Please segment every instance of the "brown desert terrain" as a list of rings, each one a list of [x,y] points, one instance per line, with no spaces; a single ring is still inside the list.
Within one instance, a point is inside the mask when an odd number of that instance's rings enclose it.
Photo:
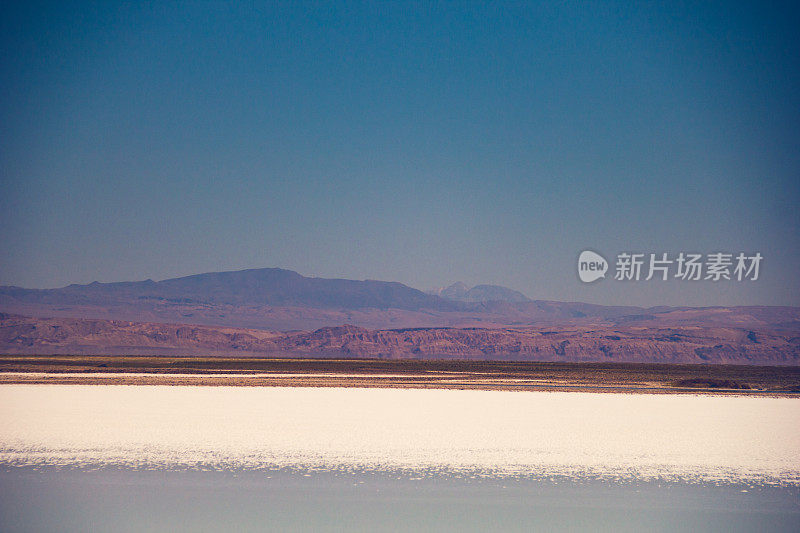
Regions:
[[[29,383],[65,384],[252,386],[370,387],[477,389],[484,390],[661,393],[700,393],[787,396],[800,396],[800,367],[785,367],[742,365],[678,365],[618,363],[567,363],[425,360],[302,359],[99,356],[0,356],[0,384]]]
[[[315,331],[274,332],[250,329],[117,321],[57,318],[41,319],[14,315],[0,314],[0,351],[9,354],[183,355],[239,355],[243,356],[319,358],[442,359],[531,361],[757,364],[797,366],[800,362],[800,337],[796,333],[767,327],[755,328],[681,325],[659,326],[599,324],[489,328],[419,328],[388,330],[371,330],[350,325],[322,328]]]

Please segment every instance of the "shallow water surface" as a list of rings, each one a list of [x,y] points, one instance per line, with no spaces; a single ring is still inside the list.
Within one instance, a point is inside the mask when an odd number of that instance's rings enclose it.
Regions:
[[[0,471],[0,531],[568,531],[797,531],[800,524],[797,490],[784,488],[654,482],[608,482],[595,480],[504,478],[471,478],[436,475],[421,478],[387,471],[353,472],[143,470],[101,468],[86,470],[19,467]]]

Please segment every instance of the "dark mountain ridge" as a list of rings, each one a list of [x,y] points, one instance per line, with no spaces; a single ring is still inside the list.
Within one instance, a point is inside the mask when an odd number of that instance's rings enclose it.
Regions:
[[[156,282],[152,281],[104,283],[95,282],[85,285],[72,285],[57,289],[25,289],[17,287],[0,287],[0,300],[12,299],[19,302],[64,305],[104,305],[121,301],[159,299],[188,303],[234,305],[296,306],[318,308],[359,309],[363,308],[417,310],[422,308],[440,310],[459,310],[457,304],[399,283],[369,280],[363,281],[306,277],[293,271],[276,268],[265,268],[198,274]]]

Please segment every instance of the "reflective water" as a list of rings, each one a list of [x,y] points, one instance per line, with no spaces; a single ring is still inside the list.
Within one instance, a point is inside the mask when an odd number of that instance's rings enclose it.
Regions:
[[[799,531],[798,491],[786,488],[646,482],[625,483],[578,480],[481,479],[441,476],[419,478],[387,472],[313,473],[298,471],[148,471],[104,468],[92,471],[65,469],[34,471],[27,467],[0,470],[0,531],[733,531]]]

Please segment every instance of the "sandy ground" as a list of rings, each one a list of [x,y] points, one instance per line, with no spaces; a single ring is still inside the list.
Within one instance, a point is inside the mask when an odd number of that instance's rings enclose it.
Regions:
[[[0,356],[0,384],[83,384],[332,387],[509,390],[719,394],[785,396],[800,396],[800,368],[729,365],[665,365],[643,364],[448,361],[329,359],[276,359],[79,356]]]

